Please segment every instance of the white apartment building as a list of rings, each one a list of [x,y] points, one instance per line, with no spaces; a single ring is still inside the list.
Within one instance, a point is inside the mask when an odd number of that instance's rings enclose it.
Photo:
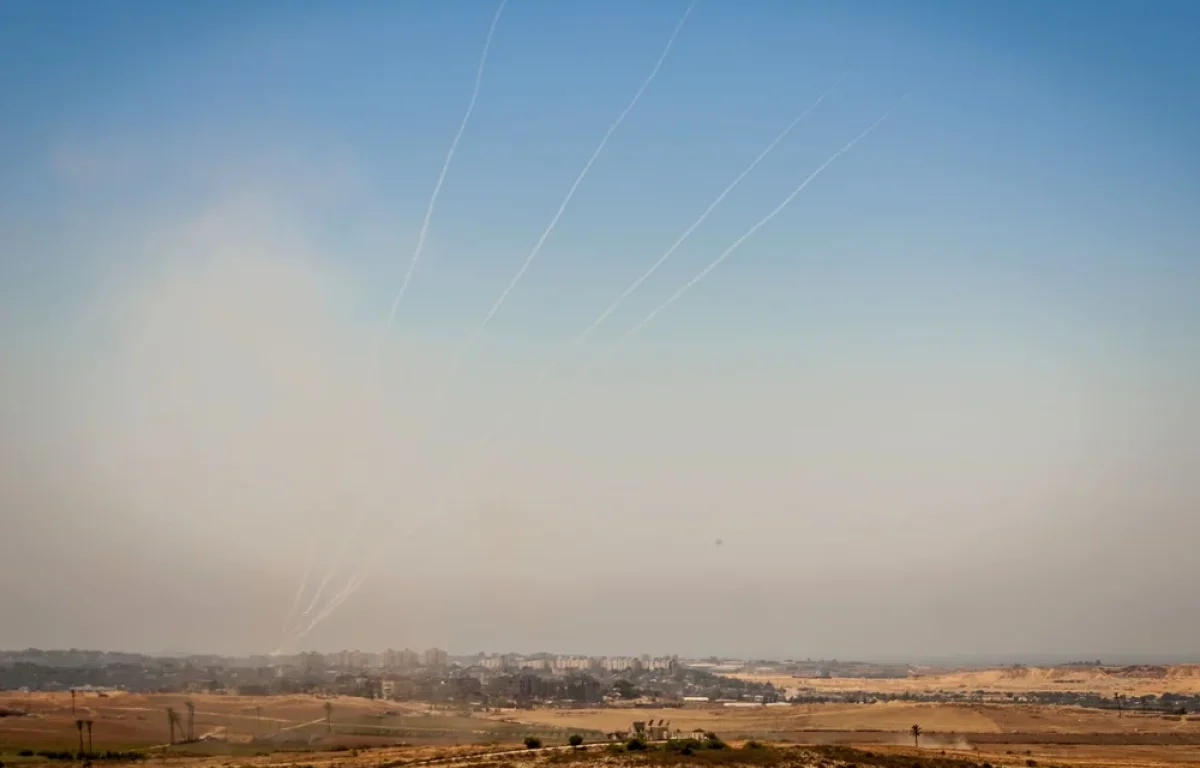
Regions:
[[[633,657],[608,657],[603,660],[602,667],[609,672],[622,672],[637,668],[640,664],[640,660]]]
[[[589,657],[583,656],[560,656],[555,659],[553,663],[553,669],[560,672],[575,671],[586,671],[592,667],[592,661]]]

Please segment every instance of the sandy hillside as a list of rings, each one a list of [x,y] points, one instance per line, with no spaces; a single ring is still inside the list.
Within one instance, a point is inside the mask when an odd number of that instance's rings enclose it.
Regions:
[[[913,675],[899,679],[847,678],[805,678],[777,675],[733,675],[739,678],[771,683],[785,689],[804,688],[833,691],[865,690],[894,693],[926,691],[960,691],[1021,692],[1054,690],[1095,692],[1109,695],[1117,693],[1133,696],[1166,693],[1200,693],[1200,665],[1183,665],[1116,667],[1022,667],[940,672]]]

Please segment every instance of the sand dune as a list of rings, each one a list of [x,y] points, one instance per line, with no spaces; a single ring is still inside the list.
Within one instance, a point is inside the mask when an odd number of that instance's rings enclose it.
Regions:
[[[836,677],[832,678],[809,678],[778,675],[738,674],[733,676],[770,683],[785,689],[805,688],[830,691],[866,690],[889,693],[947,691],[1021,692],[1054,690],[1095,692],[1109,695],[1117,693],[1133,696],[1168,693],[1200,693],[1200,665],[1194,664],[1146,665],[1113,667],[1009,667],[971,670],[915,672],[907,678],[889,679]]]

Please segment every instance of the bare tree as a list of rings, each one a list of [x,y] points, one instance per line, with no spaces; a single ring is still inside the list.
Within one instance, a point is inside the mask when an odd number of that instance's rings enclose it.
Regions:
[[[922,728],[918,725],[913,725],[910,730],[910,732],[914,739],[914,746],[919,749],[919,739],[922,734]]]

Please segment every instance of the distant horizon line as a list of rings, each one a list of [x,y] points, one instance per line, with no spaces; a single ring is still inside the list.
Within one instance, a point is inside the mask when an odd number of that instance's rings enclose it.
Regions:
[[[90,648],[60,648],[28,646],[23,648],[0,648],[0,655],[13,655],[34,652],[45,653],[120,654],[160,659],[185,659],[195,657],[215,657],[228,659],[275,658],[292,658],[305,653],[317,653],[323,656],[341,653],[360,653],[373,656],[404,650],[419,652],[438,649],[453,658],[469,658],[513,656],[527,658],[538,656],[588,658],[676,658],[681,661],[749,664],[828,663],[853,664],[879,664],[917,666],[962,666],[989,667],[1023,665],[1056,666],[1070,664],[1097,664],[1105,666],[1192,664],[1200,663],[1200,658],[1194,653],[1167,654],[1159,653],[1085,653],[1073,654],[1051,653],[975,653],[904,657],[886,655],[842,658],[836,655],[790,656],[706,654],[692,655],[673,653],[617,653],[613,654],[569,653],[546,651],[490,651],[456,652],[436,647],[424,648],[387,648],[375,651],[346,648],[325,651],[313,649],[284,654],[273,654],[269,652],[232,653],[167,650],[152,652]]]

